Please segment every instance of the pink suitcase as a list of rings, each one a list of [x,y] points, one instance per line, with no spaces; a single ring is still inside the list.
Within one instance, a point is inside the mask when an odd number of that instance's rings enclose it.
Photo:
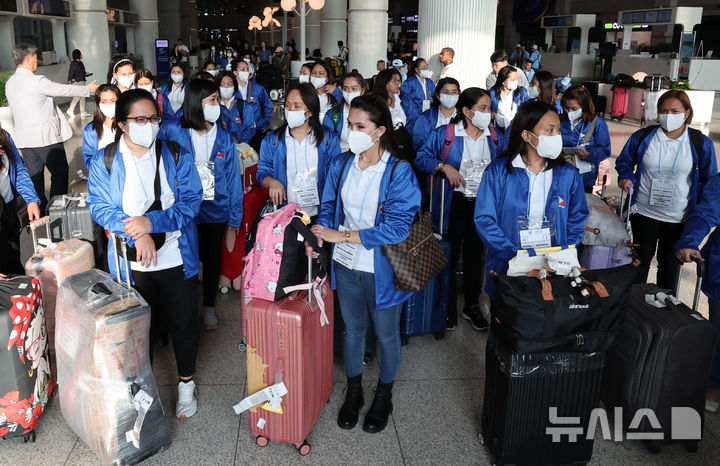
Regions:
[[[38,278],[42,290],[46,321],[46,325],[50,349],[54,352],[54,339],[56,299],[59,286],[66,277],[92,269],[94,265],[94,255],[92,245],[88,242],[77,239],[72,239],[50,244],[44,248],[39,248],[35,236],[35,229],[42,225],[49,229],[50,217],[45,217],[30,223],[35,253],[25,264],[25,271],[27,275]]]
[[[256,436],[256,443],[260,446],[265,446],[271,441],[293,443],[301,455],[307,455],[311,448],[306,440],[328,401],[332,390],[333,358],[333,294],[328,280],[315,280],[309,301],[307,290],[295,291],[277,303],[253,298],[246,307],[244,323],[247,322],[247,393],[253,395],[270,386],[283,382],[287,391],[277,409],[268,404],[257,404],[249,409],[249,420],[251,429]],[[318,306],[318,296],[322,297],[322,306]]]

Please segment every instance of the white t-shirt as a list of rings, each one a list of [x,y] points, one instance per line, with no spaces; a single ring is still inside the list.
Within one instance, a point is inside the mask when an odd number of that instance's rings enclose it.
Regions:
[[[202,135],[199,134],[196,130],[192,129],[190,130],[195,159],[195,162],[206,162],[210,160],[217,135],[217,124],[213,124],[212,128]]]
[[[314,177],[316,189],[317,189],[318,171],[318,151],[312,129],[301,143],[299,142],[291,135],[289,127],[286,131],[285,139],[287,150],[286,162],[287,168],[286,172],[287,180],[287,184],[286,193],[288,202],[298,202],[296,188],[299,182],[299,176],[305,171],[309,171],[311,177]],[[319,205],[309,206],[301,205],[304,211],[312,217],[318,214]],[[322,193],[318,191],[318,199]]]
[[[506,93],[501,90],[499,94],[498,110],[496,114],[496,121],[498,125],[503,128],[507,128],[513,119],[517,111],[517,106],[513,99],[513,91]]]
[[[467,179],[468,171],[473,165],[482,161],[489,163],[491,160],[491,155],[488,143],[488,138],[490,131],[486,130],[475,140],[467,134],[466,130],[462,122],[458,122],[455,127],[455,133],[456,137],[463,137],[463,154],[459,172],[463,178]],[[463,193],[466,189],[461,185],[454,190]]]
[[[513,160],[512,166],[524,170],[528,176],[529,180],[530,197],[528,218],[536,218],[545,216],[545,209],[549,192],[552,184],[553,174],[552,170],[543,170],[536,175],[528,167],[523,160],[519,153]]]
[[[456,65],[455,63],[451,63],[443,67],[442,71],[438,77],[438,81],[443,78],[450,77],[454,78],[459,81],[459,77],[457,72]]]
[[[320,103],[320,114],[319,118],[322,123],[326,113],[332,108],[332,106],[329,101],[328,94],[324,93],[323,93],[319,95],[318,96]]]
[[[103,149],[108,145],[113,142],[114,142],[116,133],[113,129],[103,125],[103,131],[101,137],[98,142],[98,150]]]
[[[171,87],[171,91],[168,95],[169,100],[174,114],[181,108],[184,100],[185,93],[185,89],[181,82],[177,85],[173,83]]]
[[[123,212],[130,216],[143,216],[154,201],[154,182],[157,162],[155,144],[138,160],[121,137],[119,144],[119,149],[122,156],[126,175],[123,188],[122,201]],[[179,266],[183,264],[182,256],[179,248],[178,241],[180,231],[166,233],[166,241],[157,253],[157,265],[144,267],[138,262],[131,262],[131,269],[144,272],[164,270]],[[159,165],[162,207],[164,210],[169,208],[175,203],[174,195],[168,184],[162,159]]]
[[[454,117],[456,116],[456,110],[454,109],[453,108],[453,112],[449,117],[445,117],[439,109],[438,114],[438,116],[436,125],[435,129],[441,126],[450,124],[450,120]]]
[[[341,116],[341,120],[340,124],[342,128],[340,136],[340,147],[343,154],[349,150],[349,142],[348,144],[349,132],[347,122],[348,113],[349,113],[348,107],[346,104],[342,109]]]
[[[361,170],[359,166],[359,156],[355,155],[341,191],[341,196],[345,218],[344,227],[351,231],[357,231],[374,227],[378,206],[380,185],[390,154],[385,152],[378,163]],[[358,243],[352,269],[370,273],[374,273],[374,249],[366,249],[362,244]]]
[[[243,100],[247,100],[247,98],[248,86],[246,82],[244,86],[243,87],[243,83],[240,81],[238,81],[238,89],[240,92]]]
[[[658,129],[649,144],[643,158],[643,169],[640,178],[640,184],[636,201],[637,213],[656,220],[671,223],[680,223],[686,220],[689,209],[691,194],[693,159],[690,146],[690,138],[687,128],[683,135],[674,140],[668,138],[663,129]],[[651,205],[651,194],[653,186],[653,180],[656,180],[656,189],[660,189],[659,182],[664,179],[671,180],[674,187],[670,206],[656,205]]]
[[[13,200],[14,196],[9,176],[9,161],[7,155],[4,153],[0,159],[3,167],[0,171],[0,195],[5,202],[9,202]]]
[[[396,126],[399,122],[406,126],[407,122],[407,118],[405,113],[402,107],[400,98],[398,94],[394,94],[394,107],[390,108],[390,111],[392,119],[393,126]]]

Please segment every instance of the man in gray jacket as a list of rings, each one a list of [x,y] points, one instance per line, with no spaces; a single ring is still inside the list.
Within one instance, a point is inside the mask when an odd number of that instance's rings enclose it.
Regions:
[[[494,86],[497,80],[497,73],[504,67],[508,65],[508,56],[505,50],[499,49],[492,54],[490,58],[493,70],[486,78],[486,88],[488,90]],[[528,88],[529,84],[528,80],[524,72],[520,68],[514,67],[516,69],[518,76],[518,86]]]
[[[6,96],[13,115],[15,131],[12,136],[24,159],[37,193],[41,201],[41,211],[44,212],[47,204],[45,193],[44,170],[46,165],[51,175],[50,197],[66,193],[68,189],[68,164],[63,142],[71,138],[73,133],[68,121],[54,103],[53,97],[87,97],[99,87],[94,81],[87,86],[80,86],[55,83],[44,76],[34,74],[38,67],[37,47],[30,45],[18,45],[12,49],[12,55],[17,67],[15,72],[6,83]]]

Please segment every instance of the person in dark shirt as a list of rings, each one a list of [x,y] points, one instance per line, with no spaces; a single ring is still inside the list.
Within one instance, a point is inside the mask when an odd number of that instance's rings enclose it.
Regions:
[[[75,85],[85,85],[86,81],[86,77],[91,75],[93,73],[86,73],[84,65],[82,61],[82,54],[80,50],[76,49],[72,52],[73,61],[70,64],[68,74],[68,82]],[[74,110],[76,105],[80,102],[80,113],[81,117],[87,117],[91,116],[85,111],[85,98],[81,97],[74,97],[66,113],[72,118],[74,115]]]

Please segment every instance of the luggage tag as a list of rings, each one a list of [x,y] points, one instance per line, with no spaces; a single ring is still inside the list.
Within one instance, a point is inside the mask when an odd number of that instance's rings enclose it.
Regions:
[[[485,170],[489,164],[489,161],[485,160],[481,160],[480,162],[474,162],[472,166],[468,170],[465,178],[466,184],[463,194],[467,199],[475,199],[477,195],[482,178]]]
[[[133,407],[138,413],[138,415],[131,431],[126,432],[126,441],[131,442],[135,448],[140,448],[140,435],[143,423],[147,413],[155,399],[142,389],[141,388],[134,396],[132,400]]]
[[[338,243],[335,243],[333,250],[333,260],[346,267],[352,269],[354,265],[354,261],[358,245],[351,243],[342,242]],[[341,232],[348,231],[348,229],[342,225],[337,229]]]
[[[547,248],[552,246],[552,239],[555,235],[555,225],[554,218],[540,217],[533,217],[529,218],[525,216],[519,216],[517,222],[521,245],[522,249],[534,249]]]
[[[664,176],[661,178],[656,178],[652,179],[650,198],[650,205],[655,207],[666,208],[671,208],[674,203],[674,198],[675,186],[674,177],[668,176]]]
[[[288,389],[282,381],[265,388],[245,398],[238,404],[233,407],[234,410],[238,415],[247,410],[263,402],[268,402],[263,407],[270,411],[282,413],[281,405],[283,396],[287,395]]]
[[[214,200],[215,194],[215,163],[207,160],[206,162],[195,162],[203,189],[203,200]]]
[[[320,203],[319,195],[317,187],[317,169],[305,169],[297,172],[295,182],[293,189],[296,194],[297,203],[301,206],[307,208],[307,207],[318,206]]]

